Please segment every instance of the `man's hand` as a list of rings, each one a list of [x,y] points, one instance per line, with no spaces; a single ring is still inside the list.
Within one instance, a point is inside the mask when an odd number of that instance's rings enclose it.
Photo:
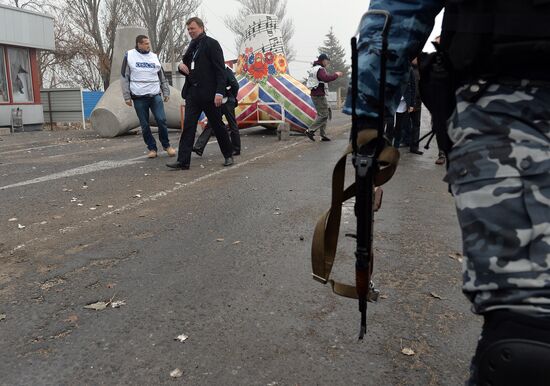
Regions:
[[[164,99],[165,104],[166,103],[169,101],[170,97],[168,96],[164,96],[163,101]]]
[[[218,94],[216,94],[214,101],[214,103],[216,107],[220,107],[222,104],[223,96]]]
[[[132,100],[127,100],[125,101],[126,105],[127,105],[131,107],[133,105]]]
[[[338,77],[342,77],[343,76],[343,72],[337,71],[335,73]]]
[[[189,75],[189,69],[186,64],[182,63],[180,63],[178,67],[180,71],[184,73],[185,75]]]
[[[409,107],[408,110],[409,114],[410,113],[415,111],[415,108],[413,107]]]

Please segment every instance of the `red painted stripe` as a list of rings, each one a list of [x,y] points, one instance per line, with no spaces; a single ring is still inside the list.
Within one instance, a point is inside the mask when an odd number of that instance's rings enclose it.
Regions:
[[[257,104],[253,104],[237,115],[237,120],[245,120],[245,119],[241,117],[245,116],[247,117],[249,116],[257,111]]]
[[[265,105],[258,105],[258,108],[262,111],[268,114],[274,120],[280,120],[281,118],[281,114],[269,106]]]
[[[250,92],[251,91],[255,89],[256,84],[249,82],[243,87],[239,89],[237,100],[240,101],[246,97]]]

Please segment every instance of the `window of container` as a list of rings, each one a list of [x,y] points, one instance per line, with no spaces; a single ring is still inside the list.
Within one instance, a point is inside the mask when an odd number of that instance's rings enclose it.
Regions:
[[[0,103],[9,103],[8,84],[6,69],[5,56],[5,52],[4,47],[0,47]]]
[[[34,102],[33,93],[33,89],[29,50],[26,48],[19,48],[9,47],[8,52],[12,97],[13,103],[22,102]]]

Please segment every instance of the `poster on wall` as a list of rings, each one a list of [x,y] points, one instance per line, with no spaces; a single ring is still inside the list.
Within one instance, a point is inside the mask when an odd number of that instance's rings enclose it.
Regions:
[[[4,48],[0,46],[0,103],[9,102],[9,97],[7,83],[7,78],[5,61]]]
[[[33,102],[32,83],[32,77],[30,63],[29,50],[25,48],[15,48],[9,47],[8,52],[12,90],[13,102]]]

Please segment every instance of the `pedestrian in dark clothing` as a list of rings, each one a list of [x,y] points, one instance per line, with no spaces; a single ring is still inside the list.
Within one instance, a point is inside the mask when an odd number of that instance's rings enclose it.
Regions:
[[[226,78],[223,52],[218,41],[207,36],[204,30],[204,24],[200,18],[194,17],[186,21],[187,30],[192,40],[180,64],[178,69],[186,78],[185,84],[182,91],[182,96],[185,100],[184,130],[180,138],[177,162],[168,164],[168,167],[185,170],[189,169],[192,150],[199,118],[203,110],[208,120],[209,124],[214,131],[221,151],[225,159],[224,166],[229,166],[233,164],[232,152],[232,145],[222,120],[221,104],[226,92]]]
[[[326,70],[326,67],[331,59],[325,54],[321,54],[313,64],[313,67],[309,70],[309,74],[307,82],[307,87],[311,89],[311,97],[317,113],[316,119],[310,128],[305,133],[308,138],[314,141],[315,132],[320,129],[321,139],[323,141],[331,141],[326,135],[326,128],[330,113],[330,109],[327,98],[328,92],[328,83],[335,80],[343,75],[343,73],[338,71],[330,75]]]
[[[227,82],[226,85],[227,94],[225,103],[222,104],[222,113],[225,117],[228,123],[228,130],[233,149],[233,155],[240,155],[241,149],[241,144],[239,131],[235,115],[235,109],[238,104],[237,98],[239,89],[239,84],[232,70],[228,67],[226,67]],[[212,134],[212,128],[208,123],[196,141],[192,151],[201,157]]]
[[[421,124],[421,119],[422,103],[419,90],[419,83],[420,77],[417,58],[416,58],[411,62],[412,66],[411,76],[413,77],[415,88],[414,102],[409,110],[410,126],[410,131],[409,146],[410,152],[416,154],[421,155],[424,153],[419,150],[420,126]]]
[[[416,85],[414,81],[413,71],[411,67],[410,71],[408,83],[396,112],[395,125],[394,130],[388,136],[388,138],[395,148],[399,148],[400,146],[403,132],[408,129],[411,121],[410,117],[410,113],[413,109],[416,97]]]

